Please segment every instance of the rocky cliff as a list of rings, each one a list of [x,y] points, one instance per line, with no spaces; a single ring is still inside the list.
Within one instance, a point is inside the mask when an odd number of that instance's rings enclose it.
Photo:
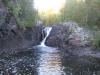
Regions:
[[[41,38],[40,35],[41,31],[41,27],[39,28],[38,26],[34,26],[34,29],[30,28],[26,28],[25,30],[19,28],[19,27],[14,16],[8,8],[3,2],[4,1],[0,0],[0,54],[3,53],[3,54],[6,53],[12,53],[17,51],[19,51],[15,49],[17,49],[29,47],[33,45],[35,45],[39,44],[39,43],[41,39],[39,38]],[[15,1],[17,0],[13,0],[11,1]]]

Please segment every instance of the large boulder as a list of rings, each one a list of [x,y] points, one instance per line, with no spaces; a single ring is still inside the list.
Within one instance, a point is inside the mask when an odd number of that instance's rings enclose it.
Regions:
[[[70,21],[69,22],[61,23],[57,25],[53,25],[52,28],[52,30],[49,37],[46,42],[47,45],[55,47],[65,47],[69,45],[76,46],[85,46],[90,44],[90,39],[89,41],[90,37],[89,33],[85,28],[79,27],[79,26],[76,22]]]
[[[67,44],[67,40],[69,39],[67,39],[70,33],[68,29],[70,29],[66,26],[61,24],[56,25],[52,26],[52,29],[48,38],[47,37],[46,45],[54,47],[61,47],[63,45]]]

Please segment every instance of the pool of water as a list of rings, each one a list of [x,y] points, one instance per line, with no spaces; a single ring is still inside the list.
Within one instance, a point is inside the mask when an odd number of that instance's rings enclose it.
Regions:
[[[45,47],[37,46],[38,47],[34,47],[34,49],[29,49],[26,51],[25,49],[25,52],[21,52],[14,55],[11,55],[7,57],[0,56],[0,75],[100,75],[100,60],[92,57],[80,57],[74,56],[70,54],[63,52],[63,50],[60,50],[56,48],[49,47]]]

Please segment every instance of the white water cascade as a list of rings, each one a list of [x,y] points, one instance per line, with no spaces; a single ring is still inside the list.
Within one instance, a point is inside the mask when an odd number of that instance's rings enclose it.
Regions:
[[[45,37],[42,41],[40,45],[41,46],[46,47],[45,42],[50,33],[52,29],[52,27],[45,27],[42,31],[46,36]]]

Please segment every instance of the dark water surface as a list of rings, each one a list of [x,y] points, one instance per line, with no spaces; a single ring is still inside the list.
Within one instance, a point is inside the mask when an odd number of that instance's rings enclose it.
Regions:
[[[65,53],[61,50],[55,49],[57,48],[47,47],[41,47],[39,46],[34,49],[29,49],[28,51],[17,53],[16,55],[12,55],[7,57],[0,56],[0,75],[100,75],[100,60],[95,58],[89,57],[80,57],[74,56],[70,54]]]

